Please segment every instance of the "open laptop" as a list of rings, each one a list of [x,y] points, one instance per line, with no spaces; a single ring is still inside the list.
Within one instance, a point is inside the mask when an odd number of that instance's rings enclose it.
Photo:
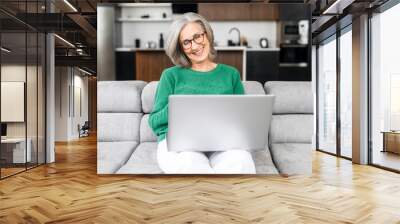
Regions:
[[[274,95],[169,95],[169,101],[167,145],[169,151],[215,151],[238,150],[264,150],[268,141],[268,133],[271,119],[274,100]]]

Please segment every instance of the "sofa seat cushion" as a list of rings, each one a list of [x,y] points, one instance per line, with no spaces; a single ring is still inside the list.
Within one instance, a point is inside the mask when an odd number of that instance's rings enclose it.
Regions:
[[[98,103],[97,108],[98,112],[116,112],[125,113],[129,112],[134,113],[138,113],[142,112],[141,98],[142,90],[146,86],[147,82],[135,80],[136,81],[99,81],[97,85],[97,89]]]
[[[157,158],[157,142],[141,142],[138,146],[133,153],[126,164],[117,171],[117,174],[159,174],[163,173],[158,165]]]
[[[97,137],[98,141],[103,141],[107,142],[116,141],[139,141],[139,134],[140,122],[142,117],[142,113],[97,113],[98,120]]]
[[[126,163],[131,156],[135,149],[139,143],[134,141],[127,141],[123,142],[97,142],[97,174],[111,174],[115,173],[119,169],[120,169],[122,165]]]
[[[314,118],[312,114],[289,114],[285,115],[273,115],[272,117],[269,135],[269,143],[312,143],[312,138],[314,129],[313,124],[314,126]]]
[[[272,157],[276,166],[282,174],[292,175],[297,174],[303,174],[310,175],[312,172],[312,144],[300,143],[278,143],[276,144],[271,144],[270,149]]]
[[[146,114],[142,117],[140,125],[140,142],[157,142],[157,137],[154,133],[152,129],[150,127],[148,123],[149,115],[150,114]]]
[[[274,164],[270,153],[269,150],[256,150],[258,151],[253,151],[251,152],[255,165],[257,174],[279,174],[279,173],[275,165]]]
[[[311,82],[287,81],[270,81],[265,83],[265,90],[266,94],[270,94],[275,95],[275,102],[273,112],[273,114],[293,114],[291,113],[300,114],[312,114],[314,110],[313,106],[313,96]]]

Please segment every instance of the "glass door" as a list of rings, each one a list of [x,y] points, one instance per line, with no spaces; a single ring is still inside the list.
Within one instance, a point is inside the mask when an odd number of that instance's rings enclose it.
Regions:
[[[318,74],[318,83],[318,118],[317,147],[319,150],[334,154],[336,154],[337,149],[336,134],[337,130],[336,115],[336,99],[337,91],[336,84],[337,80],[336,63],[336,37],[335,35],[330,38],[319,45],[317,52]]]
[[[348,158],[352,158],[352,31],[351,25],[341,31],[341,35],[339,39],[340,50],[340,67],[340,90],[339,92],[340,100],[340,156]]]
[[[400,171],[400,64],[398,59],[400,50],[400,28],[397,23],[400,21],[400,3],[382,12],[374,14],[371,20],[371,66],[370,89],[370,139],[372,143],[370,151],[370,162],[374,165],[394,170]]]

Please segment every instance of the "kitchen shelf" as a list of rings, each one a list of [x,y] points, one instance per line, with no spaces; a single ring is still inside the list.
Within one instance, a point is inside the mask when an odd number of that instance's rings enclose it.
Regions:
[[[173,20],[170,18],[119,18],[118,17],[117,22],[170,22]]]

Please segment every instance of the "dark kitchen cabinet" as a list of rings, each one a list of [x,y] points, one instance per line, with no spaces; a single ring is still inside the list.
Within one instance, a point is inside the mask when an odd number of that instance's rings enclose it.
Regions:
[[[253,81],[258,81],[263,84],[267,81],[274,81],[279,80],[279,51],[247,51],[246,68],[246,80]]]
[[[116,80],[134,80],[136,79],[135,74],[135,52],[116,52]]]
[[[311,81],[311,72],[309,68],[310,67],[305,67],[293,65],[294,66],[280,66],[279,69],[279,80],[282,81]]]

